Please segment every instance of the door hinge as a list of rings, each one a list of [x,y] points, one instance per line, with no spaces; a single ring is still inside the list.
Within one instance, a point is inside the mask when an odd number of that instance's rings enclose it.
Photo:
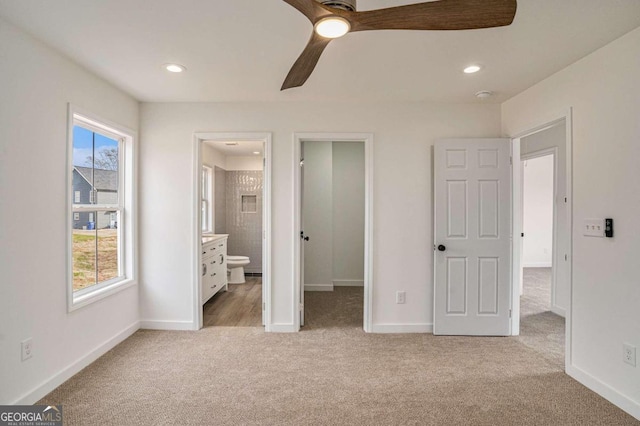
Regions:
[[[568,256],[566,253],[564,256],[564,260],[567,261],[568,260]]]
[[[510,157],[510,165],[513,165],[513,157]]]
[[[304,158],[301,158],[300,161],[300,167],[303,167],[304,163]]]
[[[512,316],[512,309],[509,309],[509,318],[513,317]]]
[[[567,203],[567,197],[565,197],[564,200],[565,203]]]
[[[262,306],[262,310],[265,311],[266,309],[266,302],[263,302]]]
[[[301,303],[299,305],[299,310],[302,311],[304,310],[304,305],[305,304]]]

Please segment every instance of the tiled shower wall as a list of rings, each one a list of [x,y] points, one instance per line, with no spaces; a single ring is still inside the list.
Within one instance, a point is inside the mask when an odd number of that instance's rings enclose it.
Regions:
[[[214,232],[217,234],[227,234],[226,215],[226,170],[216,166],[214,170],[214,228],[215,226]]]
[[[263,171],[226,171],[225,175],[226,209],[226,231],[228,235],[228,254],[250,257],[250,263],[244,270],[250,273],[262,273],[262,243],[263,175]],[[242,212],[242,198],[243,194],[256,196],[256,212]],[[216,215],[216,233],[218,228]],[[216,194],[216,205],[218,199]]]

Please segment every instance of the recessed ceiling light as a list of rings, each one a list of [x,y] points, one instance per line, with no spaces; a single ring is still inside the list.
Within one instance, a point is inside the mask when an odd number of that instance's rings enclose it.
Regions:
[[[178,64],[166,64],[162,66],[168,71],[174,73],[180,73],[186,70],[186,67],[183,66]]]
[[[253,154],[258,155],[261,153],[258,151],[254,151]]]
[[[478,65],[470,65],[464,69],[464,73],[468,74],[472,74],[477,72],[480,71],[481,67]]]
[[[341,37],[345,35],[349,32],[351,28],[350,23],[346,19],[336,16],[332,16],[325,18],[321,19],[315,26],[315,32],[319,35],[326,38],[337,38]]]

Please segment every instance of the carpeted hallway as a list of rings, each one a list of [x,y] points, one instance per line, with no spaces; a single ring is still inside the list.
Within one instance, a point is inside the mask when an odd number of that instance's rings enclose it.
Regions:
[[[267,334],[255,327],[210,327],[197,332],[140,331],[43,399],[42,404],[64,404],[65,425],[73,425],[384,425],[638,425],[637,421],[566,375],[553,357],[543,356],[519,338],[436,337],[424,334],[376,335],[362,332],[362,289],[339,288],[333,293],[306,293],[307,324],[302,332],[295,334]]]

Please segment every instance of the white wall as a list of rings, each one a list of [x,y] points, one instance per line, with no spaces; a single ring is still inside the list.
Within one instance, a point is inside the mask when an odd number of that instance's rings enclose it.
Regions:
[[[255,155],[253,156],[227,156],[226,159],[227,170],[232,171],[256,171],[263,170],[263,157],[260,155]]]
[[[142,297],[141,312],[142,319],[177,322],[193,320],[192,302],[189,289],[193,278],[191,250],[193,132],[212,130],[273,132],[273,234],[272,238],[273,266],[272,323],[293,328],[293,239],[300,237],[293,234],[293,168],[297,161],[293,156],[293,132],[374,132],[374,279],[373,324],[404,324],[409,329],[422,329],[432,322],[432,260],[433,254],[431,186],[431,146],[436,139],[450,137],[494,137],[500,134],[500,107],[495,105],[336,103],[284,103],[205,103],[141,104],[141,214],[145,219],[141,224]],[[395,305],[396,290],[407,291],[407,304]]]
[[[552,267],[553,220],[554,160],[553,155],[545,156],[524,161],[523,168],[523,215],[524,223],[523,230],[525,234],[523,246],[523,267]]]
[[[566,369],[571,375],[633,414],[640,419],[640,369],[622,363],[622,343],[627,342],[640,348],[640,263],[637,258],[640,251],[640,199],[638,195],[640,140],[640,28],[624,36],[504,103],[502,107],[503,131],[505,135],[515,135],[564,111],[569,107],[573,107],[573,269],[571,362]],[[581,230],[582,219],[614,217],[616,236],[612,239],[583,237]]]
[[[365,158],[364,143],[344,142],[333,142],[332,146],[333,200],[333,278],[334,284],[352,285],[363,285],[364,275],[365,204]]]
[[[302,228],[310,240],[304,243],[304,283],[307,288],[312,286],[326,290],[332,289],[333,233],[332,150],[332,142],[303,142],[304,161],[303,174],[303,206],[302,210],[303,222]]]
[[[33,403],[87,363],[138,328],[138,290],[135,286],[73,312],[67,313],[66,245],[67,241],[66,228],[67,103],[72,103],[106,119],[134,129],[138,127],[138,102],[4,21],[0,20],[0,157],[0,266],[3,275],[0,290],[0,404]],[[33,358],[25,362],[20,360],[20,341],[33,337]]]

